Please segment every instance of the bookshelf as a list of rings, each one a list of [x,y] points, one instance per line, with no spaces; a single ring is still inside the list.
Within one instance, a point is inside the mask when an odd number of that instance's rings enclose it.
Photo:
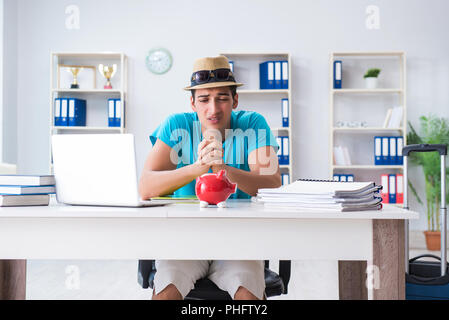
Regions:
[[[380,185],[380,174],[388,174],[403,173],[404,165],[374,165],[374,136],[378,135],[385,136],[403,136],[405,146],[406,142],[407,108],[406,103],[406,57],[405,52],[334,52],[330,54],[329,73],[329,94],[330,118],[329,179],[332,179],[334,174],[354,174],[356,181],[367,180],[374,181]],[[388,109],[394,106],[402,106],[403,110],[401,123],[400,127],[384,128],[383,123]],[[382,70],[379,76],[379,88],[373,89],[364,88],[363,75],[366,70],[375,67]],[[351,158],[352,165],[335,165],[333,149],[338,145],[347,147]],[[333,65],[335,60],[342,60],[342,89],[334,89],[333,76]],[[340,127],[336,125],[337,121],[366,121],[367,125],[363,127]]]
[[[281,174],[288,174],[290,182],[295,178],[295,172],[293,172],[294,164],[292,149],[293,138],[292,131],[293,116],[292,109],[293,102],[292,97],[292,67],[291,56],[289,53],[275,52],[261,53],[235,52],[221,53],[219,54],[226,56],[229,60],[234,62],[234,73],[237,81],[245,84],[237,90],[239,97],[239,103],[238,110],[256,111],[264,116],[275,137],[279,135],[288,135],[289,165],[279,165]],[[270,60],[284,60],[288,61],[288,89],[259,89],[259,64]],[[282,127],[281,99],[288,98],[289,127]]]
[[[51,139],[52,134],[60,134],[75,133],[82,134],[113,133],[122,134],[126,132],[126,109],[128,108],[127,99],[127,57],[124,53],[118,52],[52,52],[50,55],[50,70],[49,133],[50,139],[49,172],[53,173],[52,162]],[[55,113],[54,98],[77,98],[86,100],[86,126],[56,126],[54,121]],[[120,99],[122,103],[120,127],[108,127],[108,98]],[[117,70],[111,81],[112,85],[112,89],[104,89],[107,80],[99,73],[98,66],[100,64],[111,66],[117,64]],[[73,77],[71,73],[64,69],[65,66],[85,66],[78,75],[79,89],[74,89],[70,88],[70,82]]]

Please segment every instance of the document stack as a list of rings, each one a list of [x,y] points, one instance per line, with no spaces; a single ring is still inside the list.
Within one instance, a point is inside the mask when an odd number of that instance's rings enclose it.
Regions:
[[[49,205],[50,195],[51,194],[55,193],[55,180],[53,175],[45,175],[41,176],[37,175],[0,175],[0,206],[28,206]]]
[[[379,192],[382,187],[377,185],[373,182],[339,182],[327,180],[298,180],[290,184],[276,188],[269,188],[259,189],[257,195],[256,200],[264,204],[265,207],[272,208],[279,208],[339,212],[355,211],[378,210],[382,209],[381,198]]]

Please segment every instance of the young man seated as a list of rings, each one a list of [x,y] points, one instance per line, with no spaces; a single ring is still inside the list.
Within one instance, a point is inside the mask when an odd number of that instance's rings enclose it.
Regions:
[[[243,85],[235,80],[226,56],[201,58],[195,61],[190,86],[183,89],[191,91],[191,107],[194,112],[174,114],[168,117],[150,136],[153,147],[146,160],[139,184],[139,192],[143,199],[170,194],[177,196],[195,195],[195,179],[203,174],[224,169],[229,180],[237,184],[237,192],[229,198],[249,198],[255,195],[259,188],[273,188],[281,185],[278,161],[276,152],[279,147],[265,119],[259,113],[247,111],[234,111],[238,104],[237,87]],[[263,299],[265,290],[264,269],[263,261],[196,261],[156,260],[156,273],[154,281],[153,299],[183,299],[194,286],[197,279],[208,277],[221,289],[226,291],[235,299]]]

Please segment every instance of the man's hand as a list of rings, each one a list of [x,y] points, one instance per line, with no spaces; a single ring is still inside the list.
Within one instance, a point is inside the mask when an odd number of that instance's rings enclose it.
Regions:
[[[212,170],[215,173],[224,168],[223,153],[222,143],[215,139],[205,139],[198,145],[198,158],[197,162],[199,166],[207,166],[206,173],[210,167]]]

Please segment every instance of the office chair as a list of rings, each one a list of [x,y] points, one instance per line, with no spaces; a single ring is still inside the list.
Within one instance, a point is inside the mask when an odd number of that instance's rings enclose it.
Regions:
[[[291,271],[291,260],[283,260],[279,261],[279,275],[273,271],[269,269],[269,261],[265,259],[265,282],[266,284],[265,293],[267,297],[275,296],[288,293],[287,289]],[[232,300],[232,297],[227,292],[220,289],[208,278],[198,279],[195,286],[184,299],[188,300]],[[153,289],[153,282],[156,271],[155,260],[139,260],[138,265],[138,283],[145,289],[149,288]]]

